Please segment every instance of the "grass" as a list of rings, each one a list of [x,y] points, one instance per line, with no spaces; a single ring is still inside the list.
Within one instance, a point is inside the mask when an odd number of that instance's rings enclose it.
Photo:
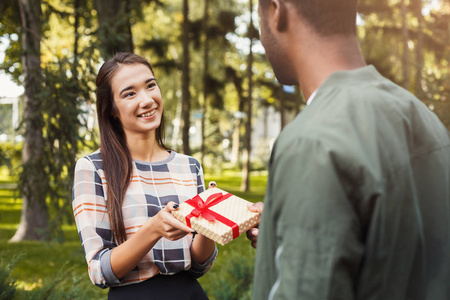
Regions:
[[[1,189],[5,184],[15,184],[12,180],[0,172],[0,259],[7,262],[19,257],[12,274],[16,280],[18,291],[15,299],[37,299],[33,294],[38,290],[44,290],[46,286],[55,282],[59,278],[58,289],[76,290],[77,294],[76,299],[107,299],[107,291],[94,286],[88,276],[86,263],[75,225],[67,225],[63,227],[65,238],[65,243],[28,242],[8,243],[9,239],[13,236],[20,221],[22,199],[16,199],[13,190]],[[253,268],[255,251],[243,235],[225,246],[218,245],[219,253],[214,265],[208,273],[198,280],[201,284],[211,299],[226,299],[226,297],[216,298],[218,288],[223,280],[232,280],[230,272],[230,260],[248,261],[248,268]],[[206,184],[211,180],[215,180],[220,188],[252,202],[263,201],[265,192],[266,174],[253,175],[250,180],[251,184],[251,192],[243,193],[239,191],[241,177],[239,173],[225,172],[218,176],[205,177]]]

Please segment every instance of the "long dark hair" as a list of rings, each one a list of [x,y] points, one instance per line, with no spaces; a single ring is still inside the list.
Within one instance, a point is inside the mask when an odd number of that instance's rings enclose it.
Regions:
[[[115,117],[117,109],[114,102],[113,93],[111,86],[111,80],[122,64],[123,65],[142,64],[148,67],[152,72],[155,75],[151,66],[147,60],[133,53],[125,53],[119,52],[113,58],[105,62],[99,70],[96,80],[97,92],[97,110],[101,142],[100,151],[103,163],[102,164],[106,179],[107,185],[107,204],[112,232],[117,242],[122,244],[126,239],[126,234],[123,220],[122,207],[124,196],[129,185],[133,170],[132,159],[127,143],[126,136],[119,119]],[[164,118],[162,115],[160,125],[155,132],[157,142],[162,149],[170,150],[163,144],[164,136]]]

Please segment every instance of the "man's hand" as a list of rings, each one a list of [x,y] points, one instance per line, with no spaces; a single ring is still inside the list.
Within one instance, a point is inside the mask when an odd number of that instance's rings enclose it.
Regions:
[[[257,239],[259,232],[258,225],[248,230],[246,233],[247,238],[250,240],[252,247],[256,248],[257,246]],[[248,204],[247,206],[250,211],[259,213],[260,214],[262,213],[264,205],[262,202],[258,202],[256,203]]]

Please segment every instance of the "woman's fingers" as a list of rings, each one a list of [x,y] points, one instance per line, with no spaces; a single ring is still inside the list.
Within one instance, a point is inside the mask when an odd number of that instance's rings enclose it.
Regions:
[[[167,224],[168,224],[174,228],[181,230],[187,233],[189,233],[193,230],[181,222],[177,219],[171,214],[167,217]]]
[[[172,201],[170,201],[158,214],[160,222],[161,228],[161,235],[166,238],[171,240],[175,240],[183,237],[187,234],[193,231],[186,225],[181,222],[173,216],[171,212],[178,209],[179,205]]]
[[[168,202],[166,206],[162,209],[168,212],[170,212],[178,209],[179,208],[179,204],[176,203],[172,201]]]
[[[181,222],[172,215],[171,212],[174,211],[178,210],[179,206],[180,205],[172,201],[171,201],[163,208],[167,210],[166,211],[170,212],[170,216],[168,216],[168,223],[169,221],[171,225],[188,233],[190,233],[192,230],[186,225]]]
[[[217,187],[217,185],[215,181],[210,181],[208,187],[208,188],[212,188]]]

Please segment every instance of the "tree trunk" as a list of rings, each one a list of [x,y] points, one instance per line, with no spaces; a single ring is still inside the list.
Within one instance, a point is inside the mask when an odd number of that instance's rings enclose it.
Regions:
[[[239,79],[234,80],[236,88],[238,92],[239,102],[238,112],[235,116],[233,131],[232,136],[232,148],[230,160],[234,167],[239,163],[240,151],[241,130],[242,120],[242,113],[244,110],[244,105],[245,99],[242,94],[242,87],[239,82]]]
[[[263,105],[263,137],[264,141],[267,141],[268,135],[268,128],[269,126],[268,122],[269,118],[269,107],[265,105],[264,107]]]
[[[117,52],[133,52],[132,36],[131,31],[131,26],[129,18],[129,1],[111,0],[95,0],[95,4],[97,12],[99,25],[98,35],[100,42],[100,49],[103,58],[107,59],[113,56]]]
[[[74,59],[72,67],[72,72],[73,76],[77,81],[78,77],[78,69],[77,71],[78,63],[78,48],[79,38],[80,36],[78,32],[80,17],[80,0],[74,0],[74,20],[75,18],[74,27]]]
[[[25,240],[41,240],[46,238],[48,233],[48,214],[46,201],[46,197],[48,190],[48,179],[42,167],[42,162],[44,161],[43,134],[42,130],[43,122],[41,111],[41,104],[37,96],[40,92],[42,80],[40,54],[41,26],[41,4],[40,0],[19,0],[19,6],[22,20],[21,33],[23,54],[22,59],[25,91],[24,96],[24,110],[23,114],[24,126],[24,141],[22,153],[23,163],[23,170],[21,176],[21,182],[23,197],[23,202],[21,219],[19,227],[15,234],[10,241],[15,242]]]
[[[189,12],[189,5],[188,0],[183,0],[183,34],[182,39],[183,51],[182,74],[182,118],[181,123],[182,131],[183,153],[189,155],[190,155],[189,137],[190,119],[190,99],[189,86],[190,82],[189,67],[190,60],[189,53],[189,35],[190,31]]]
[[[241,119],[237,118],[235,118],[232,136],[232,147],[230,161],[235,167],[239,162],[239,158],[240,140],[240,135]]]
[[[409,89],[409,50],[408,45],[409,35],[407,25],[407,7],[406,0],[402,0],[401,5],[402,28],[403,46],[403,57],[402,61],[403,65],[402,64],[403,72],[403,86],[405,89]]]
[[[236,73],[236,71],[230,68],[229,75],[232,79],[239,99],[238,114],[235,115],[234,127],[232,137],[232,146],[231,157],[230,161],[235,167],[239,163],[240,143],[241,135],[241,127],[242,121],[241,114],[244,110],[245,99],[243,95],[242,81]]]
[[[209,62],[208,58],[209,54],[209,40],[208,31],[209,11],[208,13],[209,0],[205,0],[204,3],[204,31],[205,35],[204,48],[204,63],[203,86],[203,101],[202,108],[201,131],[201,163],[204,167],[205,145],[205,128],[207,107],[208,89],[208,76]]]
[[[252,70],[253,60],[253,54],[252,50],[253,42],[252,32],[253,28],[253,22],[252,18],[253,12],[253,1],[251,0],[249,1],[250,11],[250,23],[248,32],[250,40],[248,60],[247,68],[248,86],[247,111],[246,130],[245,134],[243,160],[242,178],[241,187],[241,191],[249,191],[250,187],[249,177],[251,169],[251,161],[250,157],[251,153],[251,138],[252,128],[251,124],[252,120],[252,80],[253,74]]]
[[[415,88],[415,92],[416,96],[420,98],[422,95],[423,90],[422,87],[422,73],[424,61],[423,56],[423,31],[422,24],[423,26],[422,4],[422,0],[416,0],[416,13],[418,25],[417,32],[418,32],[416,50],[416,67],[417,65],[416,73]]]

